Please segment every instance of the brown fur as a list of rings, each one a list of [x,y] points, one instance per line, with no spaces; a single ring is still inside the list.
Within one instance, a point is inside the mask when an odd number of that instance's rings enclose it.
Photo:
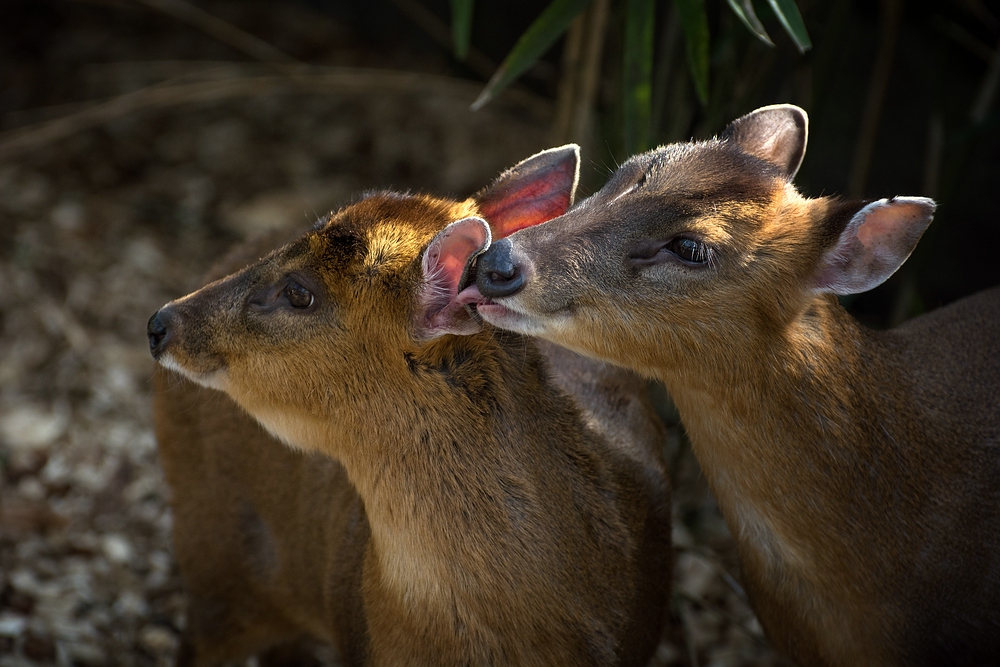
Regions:
[[[525,278],[521,291],[480,303],[479,311],[487,320],[662,379],[675,400],[697,455],[737,541],[746,590],[771,642],[804,665],[980,665],[1000,663],[1000,327],[1000,288],[985,292],[886,332],[867,331],[846,313],[834,295],[817,293],[818,268],[862,204],[802,197],[790,183],[805,147],[804,121],[797,141],[755,143],[746,128],[707,142],[668,146],[627,161],[601,191],[559,219],[515,234],[480,258],[480,289],[489,297],[493,288],[481,269],[507,257]],[[644,250],[680,236],[707,239],[716,251],[707,265],[694,267],[675,260],[643,264]]]
[[[493,330],[421,341],[412,331],[421,286],[420,257],[432,237],[448,223],[477,212],[477,204],[386,193],[370,196],[334,215],[325,225],[245,268],[165,307],[172,338],[159,359],[210,390],[161,368],[156,380],[156,424],[163,464],[174,493],[176,551],[191,601],[185,651],[191,664],[212,665],[244,657],[274,644],[307,635],[339,646],[345,665],[644,665],[658,641],[670,588],[669,499],[660,456],[662,431],[637,379],[564,352],[555,352],[566,365],[607,383],[587,390],[573,378],[554,382],[533,343],[518,336]],[[310,288],[318,302],[312,312],[254,311],[251,302],[267,303],[291,273]],[[559,386],[584,396],[582,412]],[[268,430],[301,452],[279,444]]]

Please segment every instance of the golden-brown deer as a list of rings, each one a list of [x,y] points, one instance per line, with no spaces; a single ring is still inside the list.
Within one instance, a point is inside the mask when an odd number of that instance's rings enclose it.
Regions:
[[[645,665],[658,642],[665,617],[671,569],[669,493],[661,459],[662,433],[639,378],[554,348],[547,353],[561,364],[552,374],[531,340],[483,326],[455,299],[472,259],[495,238],[566,211],[576,184],[578,150],[568,146],[528,158],[475,198],[461,201],[387,193],[372,194],[328,217],[304,236],[156,312],[147,327],[153,356],[160,362],[155,391],[156,427],[164,469],[174,494],[174,542],[190,605],[179,663],[217,666],[305,636],[336,644],[345,665]],[[258,244],[226,263],[230,271],[263,249]]]
[[[805,665],[1000,665],[1000,288],[978,294],[889,331],[868,331],[846,313],[836,296],[866,291],[888,278],[907,257],[930,221],[936,204],[926,198],[904,197],[868,202],[805,198],[790,184],[806,151],[807,115],[800,108],[786,105],[762,108],[732,123],[718,139],[662,147],[626,161],[602,190],[561,217],[498,242],[477,261],[477,284],[461,294],[488,322],[662,378],[676,403],[696,453],[737,542],[746,591],[772,644]]]

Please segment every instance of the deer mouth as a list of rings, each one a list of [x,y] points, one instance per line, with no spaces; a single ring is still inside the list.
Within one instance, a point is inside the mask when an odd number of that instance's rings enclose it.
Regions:
[[[182,363],[170,352],[165,352],[156,360],[159,364],[167,369],[176,373],[199,385],[213,389],[224,390],[224,382],[226,375],[226,369],[224,365],[212,370],[194,370]]]
[[[483,295],[478,288],[476,281],[477,262],[473,259],[466,271],[466,276],[459,288],[459,292],[456,298],[457,303],[462,304],[473,318],[480,321],[484,319],[491,323],[495,323],[488,317],[484,317],[485,314],[502,317],[506,312],[515,313],[504,306]]]
[[[511,305],[499,302],[481,294],[477,285],[473,282],[458,293],[457,300],[466,307],[472,317],[480,321],[484,321],[494,326],[504,329],[530,335],[536,335],[544,330],[543,326],[528,314],[520,311]]]
[[[521,320],[528,321],[528,316],[503,305],[490,300],[487,300],[476,305],[476,309],[479,315],[485,320],[496,326],[518,330],[522,328],[514,326],[514,322]]]
[[[474,281],[474,274],[472,283],[460,288],[460,290],[456,298],[458,303],[473,309],[482,304],[494,303],[489,299],[482,295]]]

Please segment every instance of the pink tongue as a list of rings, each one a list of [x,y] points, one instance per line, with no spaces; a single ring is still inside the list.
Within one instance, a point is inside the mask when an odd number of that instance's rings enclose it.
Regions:
[[[456,303],[461,305],[476,304],[487,301],[487,300],[479,291],[477,286],[474,282],[473,284],[461,291],[456,298]]]

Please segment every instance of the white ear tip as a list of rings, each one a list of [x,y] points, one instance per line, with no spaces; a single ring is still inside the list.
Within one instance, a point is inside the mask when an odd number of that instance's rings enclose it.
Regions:
[[[489,228],[487,223],[485,219],[480,216],[469,216],[455,221],[449,225],[456,225],[466,223],[470,224],[474,222],[479,224],[487,229]]]
[[[564,152],[579,155],[580,151],[580,146],[575,143],[569,143],[561,146],[549,148],[542,151],[535,155],[552,154],[560,153]]]
[[[767,105],[756,109],[753,113],[772,111],[781,111],[788,112],[800,118],[806,127],[808,127],[809,118],[807,112],[802,108],[796,105],[787,103],[778,103],[780,104]]]
[[[486,238],[486,247],[488,248],[492,241],[492,232],[486,220],[478,216],[470,216],[453,222],[448,225],[445,229],[446,230],[459,227],[465,227],[477,223],[482,229]]]
[[[933,213],[936,209],[937,204],[934,200],[926,197],[897,196],[890,201],[918,206],[928,210],[928,212]]]
[[[915,207],[921,209],[922,212],[929,216],[935,212],[937,204],[934,200],[926,197],[906,196],[898,196],[890,198],[885,198],[873,201],[866,205],[858,214],[869,212],[887,207],[902,205]]]

